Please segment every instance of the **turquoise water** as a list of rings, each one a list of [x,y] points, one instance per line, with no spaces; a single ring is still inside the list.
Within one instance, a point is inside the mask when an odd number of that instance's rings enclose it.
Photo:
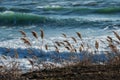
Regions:
[[[95,45],[93,44],[95,40],[100,40],[100,39],[104,41],[106,40],[106,36],[114,36],[112,32],[113,31],[120,33],[120,1],[118,0],[59,0],[61,1],[55,0],[1,0],[0,3],[0,45],[1,49],[5,48],[19,49],[20,48],[26,48],[25,46],[20,39],[21,37],[21,33],[20,35],[19,30],[23,30],[26,32],[33,44],[33,48],[37,48],[40,46],[35,41],[33,36],[31,34],[32,29],[40,34],[40,29],[43,29],[45,33],[45,43],[43,44],[48,44],[53,47],[53,42],[59,40],[59,41],[64,39],[61,33],[65,33],[69,36],[68,37],[72,36],[77,37],[75,33],[76,32],[81,32],[83,39],[91,45]],[[101,44],[102,47],[105,44]],[[2,49],[1,51],[3,54]],[[100,50],[103,51],[103,49]]]

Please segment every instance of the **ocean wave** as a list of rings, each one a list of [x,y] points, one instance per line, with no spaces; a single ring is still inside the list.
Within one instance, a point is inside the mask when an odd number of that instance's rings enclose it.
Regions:
[[[7,11],[0,13],[0,25],[28,25],[40,23],[44,23],[46,19],[45,17],[37,15],[24,13],[17,13],[10,11]]]
[[[38,6],[35,8],[28,8],[16,7],[12,7],[8,8],[6,7],[0,6],[0,11],[7,11],[22,12],[26,13],[30,12],[40,14],[55,14],[68,15],[75,14],[79,15],[92,14],[111,14],[120,13],[120,7],[109,7],[95,8],[81,7],[66,7],[58,6],[52,5],[54,6]]]
[[[107,18],[102,18],[104,19],[98,18],[98,19],[93,17],[89,18],[91,17],[84,18],[84,17],[79,18],[77,17],[66,17],[68,18],[62,17],[64,18],[60,17],[56,17],[54,16],[52,17],[39,15],[26,13],[19,13],[10,11],[7,11],[0,13],[0,25],[6,26],[10,26],[23,25],[42,25],[53,26],[58,27],[56,26],[64,27],[68,26],[81,27],[85,28],[88,27],[97,27],[99,24],[99,27],[103,27],[109,25],[107,24],[112,25],[113,22],[117,23],[114,25],[120,25],[119,23],[120,21],[119,19]]]
[[[79,14],[77,15],[82,14],[94,14],[92,13],[97,14],[109,14],[120,13],[120,8],[118,7],[112,7],[98,8],[88,8],[74,7],[68,7],[54,6],[55,7],[51,6],[47,6],[43,7],[42,8],[38,6],[37,8],[45,12],[51,14],[49,13],[54,14],[52,13],[61,14],[67,14],[68,15],[73,13],[74,14]]]

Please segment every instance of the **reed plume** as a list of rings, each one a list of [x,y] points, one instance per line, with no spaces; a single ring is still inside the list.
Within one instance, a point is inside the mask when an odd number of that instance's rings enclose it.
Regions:
[[[55,51],[59,53],[59,50],[57,46],[55,45],[54,44],[55,50]]]
[[[104,44],[106,44],[103,40],[99,40]]]
[[[71,49],[67,46],[64,47],[68,50],[69,50]]]
[[[6,60],[7,60],[7,57],[4,55],[2,55],[2,58]]]
[[[33,31],[32,30],[32,34],[37,40],[38,38],[37,32]]]
[[[22,37],[27,37],[26,33],[24,31],[20,30],[19,32],[24,36]]]
[[[114,52],[117,53],[118,51],[117,47],[115,45],[111,44],[109,44],[110,49]]]
[[[62,34],[66,39],[67,37],[67,35],[63,33]]]
[[[48,45],[46,43],[45,48],[47,51],[48,49]]]
[[[59,46],[61,46],[61,45],[58,41],[54,42]]]
[[[32,46],[30,42],[27,38],[21,38],[22,41],[29,46]]]
[[[32,60],[28,59],[28,60],[32,66],[32,72],[34,69],[34,62]]]
[[[65,46],[64,42],[58,42],[61,44],[64,46]]]
[[[107,36],[107,41],[112,43],[113,39],[109,36]]]
[[[118,33],[114,31],[113,32],[114,34],[119,41],[120,41],[120,37]]]
[[[19,58],[19,55],[16,49],[14,51],[15,53],[14,57],[17,58]]]
[[[71,37],[76,44],[77,42],[77,40],[73,37]]]
[[[43,40],[44,36],[44,32],[41,28],[40,30],[41,34],[41,37]]]
[[[97,40],[95,43],[95,47],[98,51],[99,45],[98,41]]]
[[[82,44],[81,45],[81,46],[84,50],[84,45]]]
[[[82,51],[82,47],[80,45],[79,50],[81,53]]]
[[[82,37],[80,32],[76,32],[76,33],[81,40],[82,40]]]
[[[66,43],[67,43],[67,45],[71,48],[72,48],[71,44],[66,40],[63,41]]]

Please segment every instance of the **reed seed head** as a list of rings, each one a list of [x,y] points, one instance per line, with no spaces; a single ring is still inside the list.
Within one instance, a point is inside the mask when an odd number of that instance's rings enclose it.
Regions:
[[[76,33],[81,40],[82,40],[82,37],[80,32],[76,32]]]
[[[113,32],[114,34],[119,41],[120,41],[120,37],[118,33],[114,31]]]
[[[66,38],[67,38],[67,35],[64,33],[61,34]]]
[[[73,37],[71,37],[76,44],[77,42],[77,40]]]
[[[22,41],[29,46],[32,46],[30,42],[27,38],[21,38]]]
[[[41,28],[40,30],[41,34],[41,37],[43,40],[44,36],[44,32]]]
[[[33,31],[32,30],[32,34],[37,40],[38,38],[37,32]]]
[[[99,48],[99,44],[97,40],[95,43],[95,48],[98,49]]]
[[[18,31],[24,36],[22,37],[27,37],[25,32],[22,30]]]
[[[55,43],[59,46],[61,46],[60,43],[56,41]]]
[[[48,49],[48,45],[46,43],[45,48],[47,51]]]

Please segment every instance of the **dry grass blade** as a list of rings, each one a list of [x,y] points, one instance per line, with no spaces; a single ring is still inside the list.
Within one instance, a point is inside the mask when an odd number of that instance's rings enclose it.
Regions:
[[[119,41],[120,41],[120,37],[118,33],[114,31],[113,32],[114,34]]]
[[[76,44],[77,42],[77,40],[73,37],[71,37]]]
[[[98,49],[99,48],[99,44],[97,40],[95,43],[95,48]]]
[[[38,39],[38,36],[36,32],[34,31],[32,31],[32,35],[37,39]]]
[[[44,32],[41,28],[40,30],[41,34],[41,37],[43,40],[44,36]]]
[[[63,33],[62,34],[66,39],[67,37],[67,35]]]
[[[21,38],[22,41],[29,46],[31,46],[31,44],[29,40],[25,38]]]
[[[82,36],[81,36],[80,32],[76,32],[76,33],[81,40],[82,40]]]
[[[20,30],[19,32],[24,36],[22,37],[26,37],[26,33],[24,31]]]

